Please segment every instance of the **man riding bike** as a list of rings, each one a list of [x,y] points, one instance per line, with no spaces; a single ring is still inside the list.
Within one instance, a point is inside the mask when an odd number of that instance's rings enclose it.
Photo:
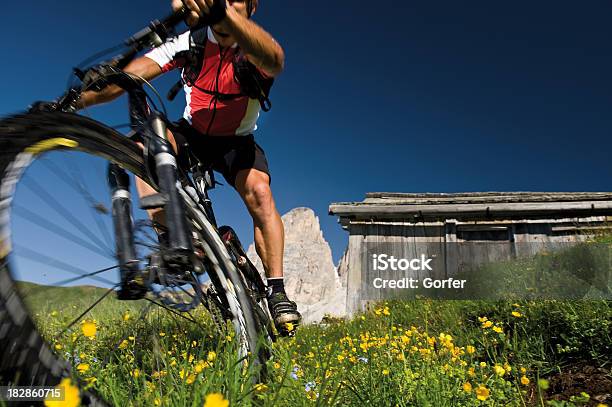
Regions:
[[[250,19],[259,4],[257,0],[171,0],[174,9],[185,7],[190,11],[186,22],[193,27],[203,18],[210,24],[202,29],[201,43],[196,43],[195,28],[173,38],[127,65],[123,71],[148,80],[180,67],[187,103],[183,118],[169,128],[168,138],[181,160],[188,156],[185,146],[188,142],[190,152],[222,174],[228,183],[234,187],[243,200],[253,220],[255,248],[264,266],[269,288],[268,305],[277,328],[286,327],[288,323],[295,326],[302,320],[295,303],[289,300],[284,289],[283,267],[284,233],[282,221],[276,209],[270,186],[270,175],[264,151],[255,141],[253,135],[261,106],[266,106],[243,87],[248,78],[239,81],[239,67],[246,67],[246,75],[254,76],[257,83],[268,83],[284,69],[284,52],[280,45],[264,30]],[[118,86],[110,86],[100,92],[87,91],[80,97],[79,108],[113,100],[123,92]],[[141,198],[156,193],[154,189],[137,178],[137,188]],[[164,224],[163,210],[149,213],[157,222]],[[198,55],[202,60],[194,62],[193,55]]]

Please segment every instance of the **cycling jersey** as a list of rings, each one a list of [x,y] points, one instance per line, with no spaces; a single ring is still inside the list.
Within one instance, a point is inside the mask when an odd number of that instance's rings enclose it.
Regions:
[[[259,116],[260,104],[258,100],[242,96],[225,99],[214,94],[240,94],[240,87],[234,76],[234,70],[232,62],[238,49],[235,43],[231,48],[221,49],[210,28],[208,29],[202,68],[198,77],[192,87],[185,84],[186,106],[183,116],[195,130],[203,134],[214,135],[248,135],[257,129],[256,123]],[[170,39],[165,43],[149,52],[145,56],[153,60],[162,68],[162,72],[167,72],[177,68],[183,68],[186,62],[185,58],[181,58],[181,52],[190,50],[190,32],[188,31],[178,36]],[[260,70],[263,76],[267,75]]]

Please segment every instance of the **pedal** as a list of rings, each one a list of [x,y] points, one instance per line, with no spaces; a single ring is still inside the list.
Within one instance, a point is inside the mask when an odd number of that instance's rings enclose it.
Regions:
[[[151,195],[147,196],[140,199],[140,208],[144,210],[161,208],[164,207],[168,200],[166,195],[162,193],[158,193]]]

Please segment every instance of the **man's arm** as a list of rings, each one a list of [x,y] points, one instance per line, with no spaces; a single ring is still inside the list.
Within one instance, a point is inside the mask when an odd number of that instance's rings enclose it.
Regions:
[[[284,69],[284,52],[282,48],[269,33],[252,21],[242,16],[233,7],[228,7],[226,18],[219,23],[223,30],[232,35],[238,44],[244,51],[250,61],[259,68],[272,76],[278,75]]]
[[[78,103],[78,110],[86,107],[111,101],[117,98],[123,93],[123,89],[115,85],[112,85],[107,87],[100,92],[90,91],[84,91]],[[161,74],[162,70],[156,62],[147,57],[141,57],[134,60],[125,67],[123,71],[143,78],[149,81],[155,78]]]

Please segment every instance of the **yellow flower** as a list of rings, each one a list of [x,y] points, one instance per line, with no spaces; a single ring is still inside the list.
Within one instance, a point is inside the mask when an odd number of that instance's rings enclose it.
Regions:
[[[478,318],[479,322],[483,323],[487,321],[489,319],[486,317],[480,317]]]
[[[60,350],[64,347],[60,344],[55,344],[55,348],[56,350]]]
[[[342,355],[338,355],[337,358],[338,362],[342,362],[343,361],[345,357]]]
[[[475,376],[475,369],[472,367],[471,366],[468,370],[468,375],[472,377]]]
[[[491,327],[493,324],[492,322],[487,320],[482,323],[482,328],[486,329],[487,328]]]
[[[472,386],[470,382],[467,382],[463,384],[463,388],[464,392],[469,393],[473,392],[472,391]]]
[[[514,311],[511,313],[514,317],[518,318],[522,317],[522,314],[521,313],[517,311]]]
[[[496,326],[492,328],[494,332],[495,331],[497,333],[503,333],[503,329],[501,327],[497,326]]]
[[[385,306],[382,312],[383,312],[384,315],[389,316],[390,314],[389,308]]]
[[[91,338],[95,337],[97,330],[97,329],[96,325],[94,321],[84,321],[82,324],[82,329],[83,335],[89,338]]]
[[[520,371],[523,375],[524,374],[526,373],[526,368],[522,367],[521,366]]]
[[[268,386],[262,383],[259,383],[254,386],[254,390],[257,392],[265,392],[268,388]]]
[[[162,337],[163,337],[167,334],[165,332],[161,331],[160,333],[159,331],[159,336]]]
[[[476,390],[475,392],[478,400],[485,401],[490,395],[490,391],[484,386],[483,385],[479,385]]]
[[[203,407],[229,407],[229,401],[225,399],[225,397],[220,393],[212,393],[207,395],[206,394],[205,401]]]
[[[486,362],[480,362],[479,366],[482,368],[485,368],[487,366]]]
[[[288,323],[285,323],[285,327],[288,332],[292,332],[294,329],[294,324],[290,322],[286,322]]]
[[[161,400],[159,398],[155,398],[154,401],[154,405],[156,406],[160,406],[161,404]]]
[[[529,377],[528,379],[527,377],[523,375],[520,380],[521,384],[526,386],[527,385],[530,383]]]
[[[186,384],[190,384],[194,383],[196,376],[193,374],[189,374],[186,379]]]
[[[45,407],[77,407],[80,403],[80,398],[79,391],[78,387],[72,385],[70,378],[63,378],[59,384],[56,388],[63,389],[63,400],[61,401],[54,400],[52,397],[47,397],[44,402]]]
[[[470,345],[469,344],[466,348],[467,353],[469,354],[473,354],[475,351],[475,347]]]
[[[280,363],[276,362],[275,362],[273,366],[275,369],[280,369],[281,367]]]
[[[89,370],[89,364],[81,363],[82,364],[78,364],[76,368],[80,373],[83,373]]]
[[[596,407],[608,407],[608,404],[600,403],[598,403]]]
[[[390,373],[388,369],[384,369],[382,372],[383,375],[389,375],[389,373]]]
[[[123,321],[127,321],[131,318],[130,317],[129,311],[126,311],[123,316]]]
[[[209,362],[213,362],[216,358],[217,355],[216,354],[214,351],[209,351],[207,357],[207,361]]]
[[[128,347],[129,343],[128,341],[124,339],[120,344],[119,347],[119,349],[126,349]]]
[[[494,372],[499,376],[504,376],[506,372],[504,368],[502,366],[496,365],[494,367]]]
[[[140,375],[140,370],[137,368],[135,369],[131,372],[130,371],[130,376],[135,377],[133,378],[138,378]]]

